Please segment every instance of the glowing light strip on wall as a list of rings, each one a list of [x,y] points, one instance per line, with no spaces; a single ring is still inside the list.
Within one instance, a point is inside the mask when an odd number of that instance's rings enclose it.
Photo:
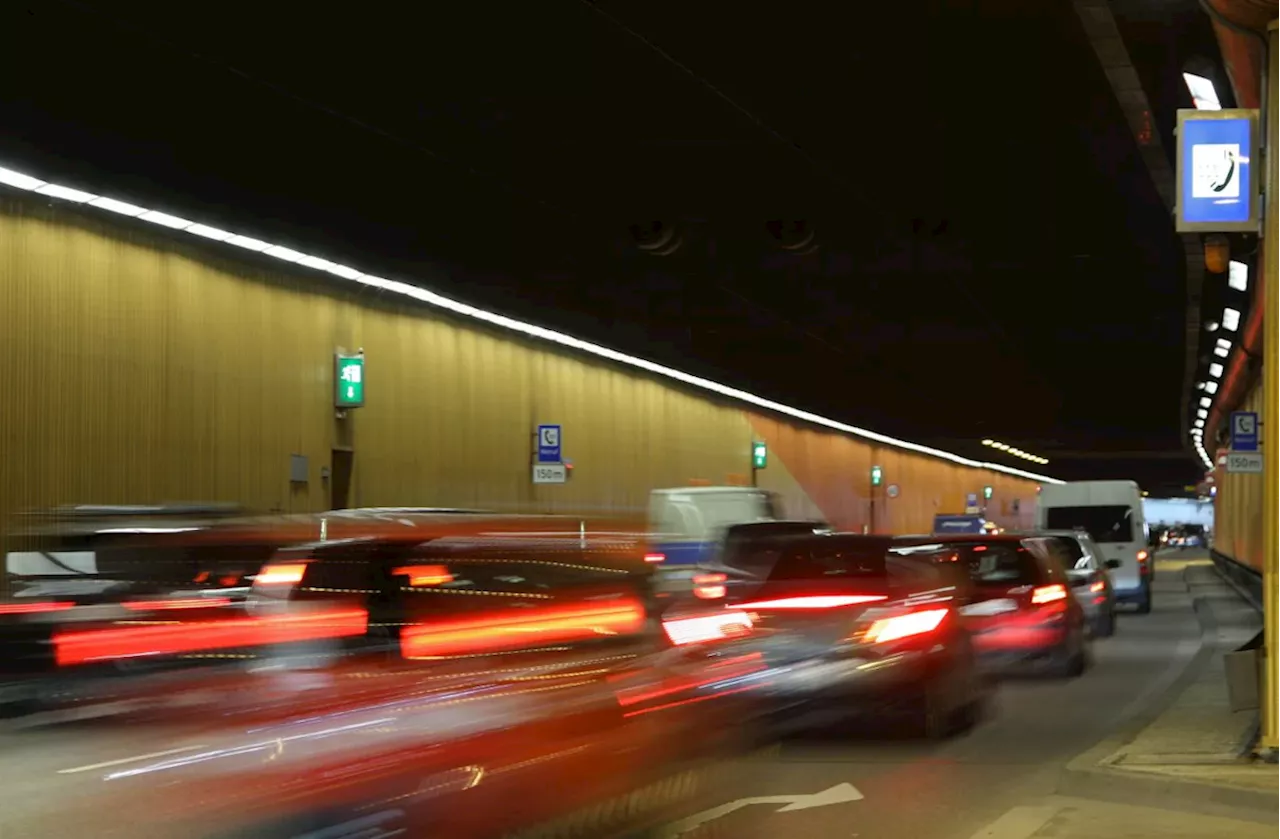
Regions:
[[[46,181],[11,169],[0,167],[0,184],[62,201],[94,208],[242,249],[333,275],[339,278],[400,295],[452,313],[627,366],[777,414],[884,445],[951,462],[966,467],[989,470],[1043,483],[1060,484],[1062,480],[998,464],[979,461],[860,428],[763,398],[756,395],[555,331],[471,306],[413,285],[368,274],[342,264],[261,240],[127,202]]]

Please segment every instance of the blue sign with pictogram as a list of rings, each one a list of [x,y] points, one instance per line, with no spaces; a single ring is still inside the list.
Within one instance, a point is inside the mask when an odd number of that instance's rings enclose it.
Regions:
[[[1253,110],[1198,110],[1184,109],[1177,112],[1176,229],[1180,232],[1256,232],[1259,226],[1258,175],[1259,125],[1258,112]]]
[[[562,441],[561,424],[542,424],[537,427],[537,463],[560,463],[562,459]]]
[[[1231,414],[1230,423],[1230,450],[1242,452],[1256,452],[1259,448],[1258,414],[1256,412],[1236,411]]]

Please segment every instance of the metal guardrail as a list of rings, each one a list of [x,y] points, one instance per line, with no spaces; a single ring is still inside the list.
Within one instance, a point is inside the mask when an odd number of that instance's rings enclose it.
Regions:
[[[1221,575],[1235,586],[1245,599],[1258,611],[1262,612],[1263,592],[1263,582],[1261,573],[1216,550],[1211,548],[1209,552],[1215,566]]]

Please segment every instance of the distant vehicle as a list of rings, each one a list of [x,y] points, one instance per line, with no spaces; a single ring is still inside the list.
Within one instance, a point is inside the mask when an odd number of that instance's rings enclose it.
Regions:
[[[935,514],[932,532],[936,534],[978,534],[989,532],[990,524],[980,515],[958,514]]]
[[[752,487],[721,486],[717,487],[690,487],[655,489],[651,492],[649,510],[650,550],[646,560],[667,567],[693,567],[713,559],[728,528],[734,525],[778,520],[782,518],[781,504],[776,494]]]
[[[1139,613],[1149,613],[1152,606],[1152,584],[1153,564],[1148,545],[1148,527],[1145,520],[1141,492],[1137,484],[1130,481],[1095,481],[1043,486],[1037,506],[1037,530],[1085,530],[1101,549],[1103,563],[1114,560],[1120,564],[1110,570],[1118,602],[1135,604]]]
[[[1110,579],[1109,570],[1116,566],[1117,560],[1101,560],[1102,551],[1085,531],[1052,531],[1044,534],[1053,537],[1064,553],[1062,560],[1070,579],[1072,591],[1085,613],[1095,637],[1111,637],[1115,631],[1116,600],[1114,587]]]
[[[1206,547],[1206,535],[1205,528],[1200,525],[1182,525],[1170,529],[1165,535],[1167,537],[1164,541],[1167,546],[1177,548]]]
[[[726,558],[725,572],[704,574],[697,579],[696,599],[674,608],[666,616],[700,608],[711,614],[748,614],[754,630],[737,643],[759,653],[768,668],[764,691],[782,708],[815,707],[853,716],[906,716],[915,731],[928,737],[941,737],[975,722],[988,696],[988,683],[978,667],[973,639],[960,613],[963,593],[949,583],[947,571],[925,557],[896,555],[892,537],[845,534],[813,528],[812,523],[796,522],[744,527],[735,534],[734,549]]]
[[[896,537],[895,543],[901,550],[910,547],[967,571],[972,587],[971,602],[961,609],[973,633],[975,646],[984,663],[995,670],[1043,668],[1060,677],[1074,677],[1083,673],[1092,659],[1085,612],[1070,592],[1070,577],[1062,562],[1062,555],[1049,536],[965,535]]]

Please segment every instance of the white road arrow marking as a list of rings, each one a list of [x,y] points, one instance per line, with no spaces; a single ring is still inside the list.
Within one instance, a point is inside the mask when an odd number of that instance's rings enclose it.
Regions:
[[[856,801],[864,798],[861,792],[850,783],[841,783],[820,792],[811,794],[757,797],[740,799],[699,813],[670,825],[664,833],[668,837],[675,837],[688,832],[706,823],[716,820],[745,807],[755,805],[785,805],[774,812],[789,812]]]

